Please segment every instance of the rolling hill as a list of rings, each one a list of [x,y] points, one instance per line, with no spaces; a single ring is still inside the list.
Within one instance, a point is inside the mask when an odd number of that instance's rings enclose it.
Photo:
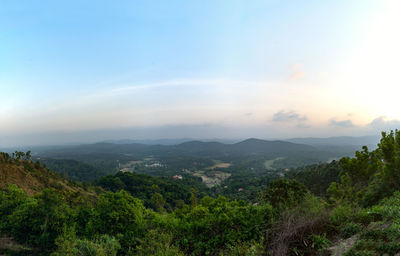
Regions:
[[[132,171],[157,176],[170,176],[188,174],[204,179],[214,178],[220,175],[231,175],[239,173],[246,176],[252,176],[264,173],[267,169],[274,170],[281,168],[289,168],[318,163],[348,155],[347,151],[333,150],[322,150],[314,146],[277,140],[271,141],[252,138],[237,143],[229,144],[218,142],[189,141],[174,145],[152,145],[135,143],[127,144],[99,143],[74,146],[57,147],[53,149],[39,150],[35,153],[35,157],[52,167],[54,171],[68,175],[70,178],[81,181],[91,181],[99,177],[99,175],[114,174],[119,170],[124,171]]]
[[[80,156],[86,156],[95,154],[100,155],[105,154],[112,158],[112,154],[119,155],[142,157],[148,155],[162,156],[167,155],[192,156],[198,156],[221,157],[233,155],[247,156],[251,155],[276,156],[274,155],[290,156],[307,153],[312,154],[320,151],[316,148],[312,146],[284,141],[271,141],[256,139],[248,139],[231,145],[218,142],[210,142],[194,141],[186,142],[176,145],[149,145],[134,143],[128,144],[99,143],[74,146],[57,148],[50,150],[40,151],[38,155],[55,158],[64,158]]]
[[[59,191],[77,192],[78,193],[90,196],[95,196],[95,193],[75,182],[69,181],[58,174],[50,171],[38,163],[34,163],[26,159],[17,159],[9,157],[8,154],[0,153],[0,188],[5,188],[10,184],[14,184],[24,190],[28,195],[32,195],[42,191],[44,188],[52,188]]]

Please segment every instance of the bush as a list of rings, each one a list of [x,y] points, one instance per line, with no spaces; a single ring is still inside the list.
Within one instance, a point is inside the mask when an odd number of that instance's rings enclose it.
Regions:
[[[384,220],[388,221],[392,221],[396,223],[400,224],[400,191],[396,191],[392,197],[383,199],[378,206],[373,206],[370,210],[371,214],[377,215],[381,215]]]
[[[361,224],[352,222],[346,224],[341,228],[340,233],[341,237],[345,238],[345,239],[350,237],[358,233],[362,230],[363,226]]]
[[[12,226],[10,234],[18,241],[46,250],[52,250],[55,246],[54,241],[62,232],[63,226],[69,222],[70,218],[70,209],[61,198],[54,190],[45,189],[42,193],[33,198],[29,198],[22,204],[17,207],[9,217],[9,221]]]
[[[359,209],[359,210],[355,212],[353,218],[354,222],[360,223],[365,226],[372,222],[382,221],[382,215],[371,211],[372,210],[366,209]]]
[[[326,248],[330,245],[331,245],[331,241],[330,240],[326,238],[326,234],[325,233],[321,235],[318,235],[314,234],[310,235],[310,239],[312,243],[311,246],[311,247],[316,249],[320,251]]]
[[[1,190],[0,191],[0,231],[7,232],[9,232],[13,225],[9,220],[8,216],[12,214],[14,210],[24,203],[28,200],[28,198],[24,191],[16,186],[17,185],[9,185],[7,189]]]
[[[272,181],[266,191],[261,194],[262,199],[266,202],[270,203],[273,207],[280,211],[283,211],[290,208],[294,207],[302,202],[308,193],[308,191],[305,186],[296,180],[282,179],[280,180]]]
[[[93,237],[103,234],[108,234],[114,236],[121,234],[123,236],[120,240],[121,244],[124,249],[133,248],[138,244],[140,239],[144,236],[146,225],[144,217],[145,217],[146,211],[141,201],[131,196],[125,191],[122,190],[116,193],[110,192],[100,195],[96,206],[87,226],[87,233]]]
[[[308,255],[312,253],[317,249],[321,249],[329,243],[324,234],[322,233],[329,231],[329,215],[324,203],[309,194],[301,204],[296,207],[285,212],[281,215],[280,219],[275,222],[272,228],[268,231],[265,245],[270,255],[290,255],[290,251],[298,255]]]
[[[196,255],[205,255],[210,254],[214,255],[218,252],[226,249],[228,245],[234,246],[255,240],[259,240],[272,220],[272,209],[270,205],[247,205],[243,202],[231,201],[223,197],[219,197],[215,199],[208,198],[201,201],[200,205],[193,207],[184,209],[175,213],[179,215],[179,225],[177,225],[177,231],[176,235],[180,246],[186,253]]]
[[[348,205],[338,205],[338,206],[334,208],[329,218],[332,223],[336,226],[340,227],[340,226],[344,225],[352,220],[355,214],[358,210],[357,210],[352,207]]]
[[[121,247],[118,241],[113,237],[107,235],[103,235],[98,238],[93,240],[81,239],[76,238],[72,230],[57,239],[57,243],[58,247],[56,252],[52,253],[52,256],[116,256],[118,251]]]
[[[384,254],[394,255],[400,251],[400,242],[396,241],[391,241],[393,242],[383,243],[379,244],[377,247],[377,251],[381,254],[383,255]]]
[[[145,256],[149,255],[172,256],[182,256],[184,255],[180,250],[173,242],[173,234],[160,230],[150,230],[146,235],[142,242],[137,248],[136,252],[129,254],[130,255]]]
[[[227,245],[225,249],[221,251],[220,255],[239,256],[259,256],[264,255],[264,249],[262,244],[263,242],[262,241],[258,242],[251,241],[249,242],[239,243],[231,245]]]

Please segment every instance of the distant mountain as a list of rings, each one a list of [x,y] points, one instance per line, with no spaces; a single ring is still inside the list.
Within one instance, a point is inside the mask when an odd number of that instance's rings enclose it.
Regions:
[[[251,138],[238,143],[232,145],[232,147],[236,152],[246,154],[260,154],[271,153],[284,154],[296,152],[305,152],[303,151],[310,152],[318,150],[313,147],[308,145],[300,144],[284,141],[276,140],[278,141],[270,141],[258,139]]]
[[[376,146],[379,141],[380,137],[378,136],[363,136],[359,137],[343,136],[337,136],[339,137],[317,138],[310,137],[308,138],[294,138],[286,140],[293,143],[297,143],[309,145],[323,145],[346,146],[353,145],[356,146],[361,146],[365,145],[370,146]]]
[[[175,145],[190,141],[194,140],[192,139],[186,138],[182,138],[180,139],[153,139],[155,140],[149,139],[130,139],[112,140],[108,140],[104,141],[104,143],[121,144],[136,144],[155,145]]]
[[[176,145],[181,144],[187,142],[195,141],[208,142],[218,142],[227,144],[231,144],[236,142],[239,140],[219,139],[212,139],[196,140],[192,138],[182,138],[178,139],[153,139],[155,140],[149,139],[135,139],[137,140],[131,139],[113,140],[109,140],[103,141],[104,143],[123,144],[136,144],[155,145]]]
[[[248,139],[231,145],[218,142],[212,142],[192,141],[186,142],[176,145],[148,145],[135,143],[127,144],[99,143],[60,148],[43,151],[39,154],[46,157],[59,158],[69,158],[73,159],[86,158],[90,155],[96,154],[97,157],[105,159],[109,158],[120,159],[125,157],[129,158],[136,157],[140,158],[151,155],[155,156],[164,157],[184,156],[199,157],[218,158],[230,156],[243,157],[251,155],[259,155],[265,157],[291,156],[308,154],[311,156],[316,153],[320,154],[319,150],[313,146],[283,141],[271,141],[256,139]]]
[[[229,150],[227,149],[232,145],[230,144],[225,144],[218,142],[209,142],[193,141],[189,141],[191,142],[186,142],[166,149],[170,151],[170,152],[174,152],[177,154],[182,155],[186,155],[195,156],[193,155],[202,156],[214,156],[223,154],[227,154]]]

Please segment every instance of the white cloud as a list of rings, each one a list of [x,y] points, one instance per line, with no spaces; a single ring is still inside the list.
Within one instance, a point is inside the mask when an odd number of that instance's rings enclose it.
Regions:
[[[400,129],[400,120],[394,119],[388,119],[387,117],[383,116],[376,118],[368,125],[371,127],[375,129],[382,130],[380,131],[391,130]]]
[[[273,113],[272,121],[277,122],[284,122],[301,121],[306,121],[309,119],[305,116],[302,116],[299,114],[293,111],[286,111],[282,110],[278,112],[277,111],[274,115]]]
[[[329,123],[330,126],[346,128],[356,127],[355,126],[352,120],[349,119],[345,120],[341,120],[339,121],[335,119],[331,119],[331,121]]]

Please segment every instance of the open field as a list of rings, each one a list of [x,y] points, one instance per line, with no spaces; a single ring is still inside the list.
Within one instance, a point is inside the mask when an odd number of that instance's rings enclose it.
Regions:
[[[277,158],[268,160],[264,162],[264,167],[267,169],[272,170],[276,169],[273,166],[273,164],[277,161],[285,159],[285,157],[279,157]]]
[[[212,166],[206,168],[206,170],[210,170],[218,168],[228,168],[232,166],[232,164],[230,163],[225,163],[218,160],[213,161],[216,163]]]

